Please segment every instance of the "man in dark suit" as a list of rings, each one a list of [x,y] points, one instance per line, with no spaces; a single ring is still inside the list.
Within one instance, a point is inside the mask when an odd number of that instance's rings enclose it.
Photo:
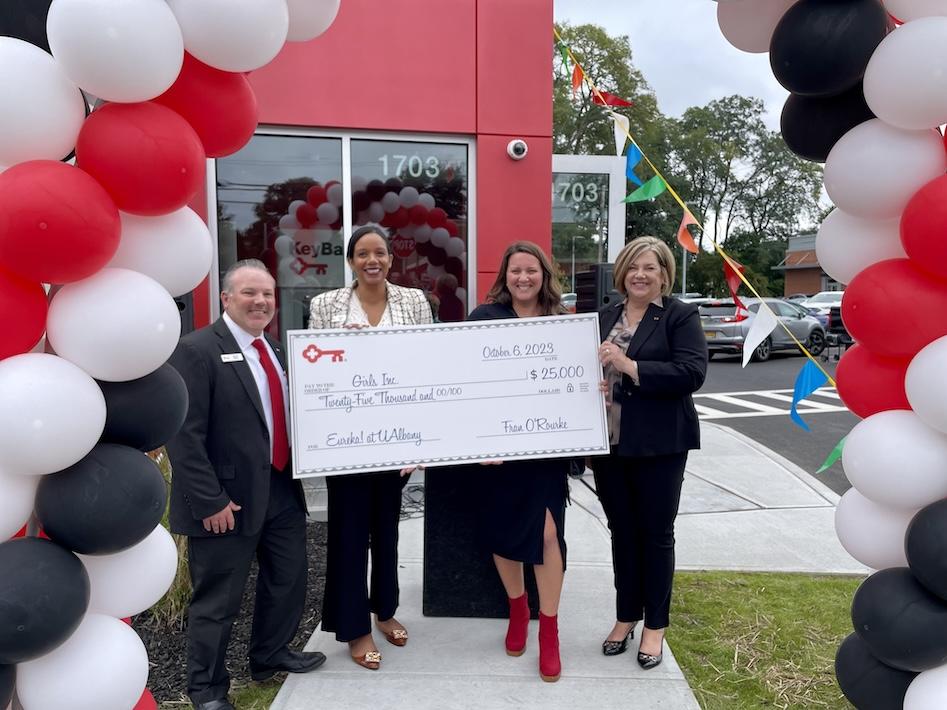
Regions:
[[[287,389],[280,344],[263,333],[275,314],[275,282],[262,262],[250,259],[233,265],[224,276],[221,298],[225,313],[214,323],[182,338],[170,361],[186,381],[190,406],[184,427],[167,446],[172,465],[170,523],[172,532],[188,536],[189,564],[193,590],[188,613],[188,694],[196,710],[233,710],[227,696],[231,679],[224,664],[233,622],[238,613],[251,561],[255,553],[259,568],[249,654],[251,678],[261,681],[280,671],[307,672],[323,664],[324,654],[291,652],[287,646],[296,634],[304,606],[307,580],[305,502],[300,482],[293,480],[289,461]]]

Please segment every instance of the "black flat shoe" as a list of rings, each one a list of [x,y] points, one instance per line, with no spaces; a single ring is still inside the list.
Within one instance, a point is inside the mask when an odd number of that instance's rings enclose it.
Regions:
[[[272,666],[262,667],[251,665],[250,667],[252,680],[259,682],[266,680],[279,672],[298,673],[306,673],[316,669],[324,663],[326,659],[325,655],[319,652],[302,652],[286,651]]]
[[[659,665],[663,659],[663,653],[659,654],[656,656],[644,653],[639,651],[637,655],[637,661],[641,668],[645,670],[651,669]]]
[[[627,649],[628,640],[634,638],[634,627],[632,627],[622,641],[615,641],[607,640],[603,642],[602,647],[603,656],[614,656],[624,653]]]

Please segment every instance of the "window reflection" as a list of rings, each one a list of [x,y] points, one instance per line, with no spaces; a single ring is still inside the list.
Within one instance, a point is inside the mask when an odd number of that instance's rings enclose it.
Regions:
[[[240,152],[217,161],[219,267],[221,276],[237,259],[260,258],[276,279],[278,315],[267,330],[279,339],[286,330],[307,327],[309,300],[316,294],[344,285],[344,261],[342,237],[343,199],[341,180],[341,139],[331,138],[256,135]]]
[[[396,284],[423,289],[436,306],[439,320],[446,322],[464,320],[467,310],[468,194],[467,145],[399,141],[351,140],[353,228],[373,221],[387,227],[392,236],[393,262],[389,280]]]
[[[553,257],[559,267],[565,292],[575,292],[575,273],[586,271],[593,264],[607,261],[608,212],[608,185],[609,175],[601,173],[554,173],[552,189],[552,243]]]

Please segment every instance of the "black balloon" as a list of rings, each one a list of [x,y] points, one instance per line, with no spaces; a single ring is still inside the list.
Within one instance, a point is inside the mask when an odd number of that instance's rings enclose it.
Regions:
[[[70,549],[83,554],[112,554],[128,548],[143,540],[159,523],[165,510],[167,493],[165,481],[156,464],[142,452],[126,446],[103,443],[95,446],[87,456],[72,466],[60,472],[44,476],[37,490],[35,510],[45,532],[53,540]]]
[[[874,117],[864,98],[862,86],[860,81],[857,86],[838,96],[821,98],[790,95],[783,107],[780,123],[782,135],[788,147],[797,155],[811,161],[824,162],[835,143],[846,133],[857,125]]]
[[[835,662],[835,671],[839,686],[847,699],[859,710],[901,710],[905,693],[908,687],[917,674],[893,668],[882,663],[873,656],[867,646],[856,633],[852,633],[844,640],[837,651]]]
[[[372,201],[380,201],[387,190],[381,180],[373,179],[366,185],[366,192]]]
[[[77,556],[48,540],[37,538],[21,538],[0,543],[0,664],[4,665],[25,662],[46,654],[62,643],[75,631],[87,609],[90,596],[90,581],[84,566]],[[3,672],[0,672],[0,696],[3,695]],[[6,707],[1,697],[0,706]]]
[[[852,606],[852,618],[854,630],[866,644],[874,656],[884,663],[900,670],[921,672],[947,663],[947,604],[930,593],[917,581],[907,567],[885,569],[876,573],[863,582],[854,595]]]
[[[16,672],[16,667],[13,665],[4,665],[0,667],[0,708],[6,708],[10,703],[13,697]]]
[[[446,272],[456,277],[460,282],[463,277],[464,267],[463,263],[459,257],[447,257],[444,267]]]
[[[107,416],[102,441],[123,444],[144,451],[151,451],[160,447],[173,437],[181,427],[187,414],[188,400],[186,385],[176,370],[170,364],[166,364],[141,379],[123,382],[98,382],[106,400]]]
[[[941,500],[925,507],[918,512],[908,526],[905,539],[905,551],[910,569],[919,582],[929,591],[943,600],[947,600],[947,500]]]
[[[384,185],[387,191],[391,191],[400,192],[403,186],[402,182],[399,178],[395,177],[390,177],[385,181]]]
[[[0,4],[0,35],[15,37],[35,45],[50,52],[46,31],[46,21],[51,0],[3,0]]]
[[[437,247],[431,244],[427,252],[427,257],[430,264],[434,266],[444,266],[447,261],[447,255],[443,248]]]
[[[863,76],[870,57],[889,29],[889,16],[879,0],[801,0],[787,10],[775,29],[770,43],[770,61],[773,72],[779,82],[792,93],[807,96],[831,96],[840,94],[855,86]]]

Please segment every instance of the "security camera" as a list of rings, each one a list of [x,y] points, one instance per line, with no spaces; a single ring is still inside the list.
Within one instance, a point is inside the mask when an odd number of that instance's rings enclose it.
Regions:
[[[528,152],[528,145],[523,139],[513,139],[507,145],[507,153],[510,158],[517,161],[524,159]]]

